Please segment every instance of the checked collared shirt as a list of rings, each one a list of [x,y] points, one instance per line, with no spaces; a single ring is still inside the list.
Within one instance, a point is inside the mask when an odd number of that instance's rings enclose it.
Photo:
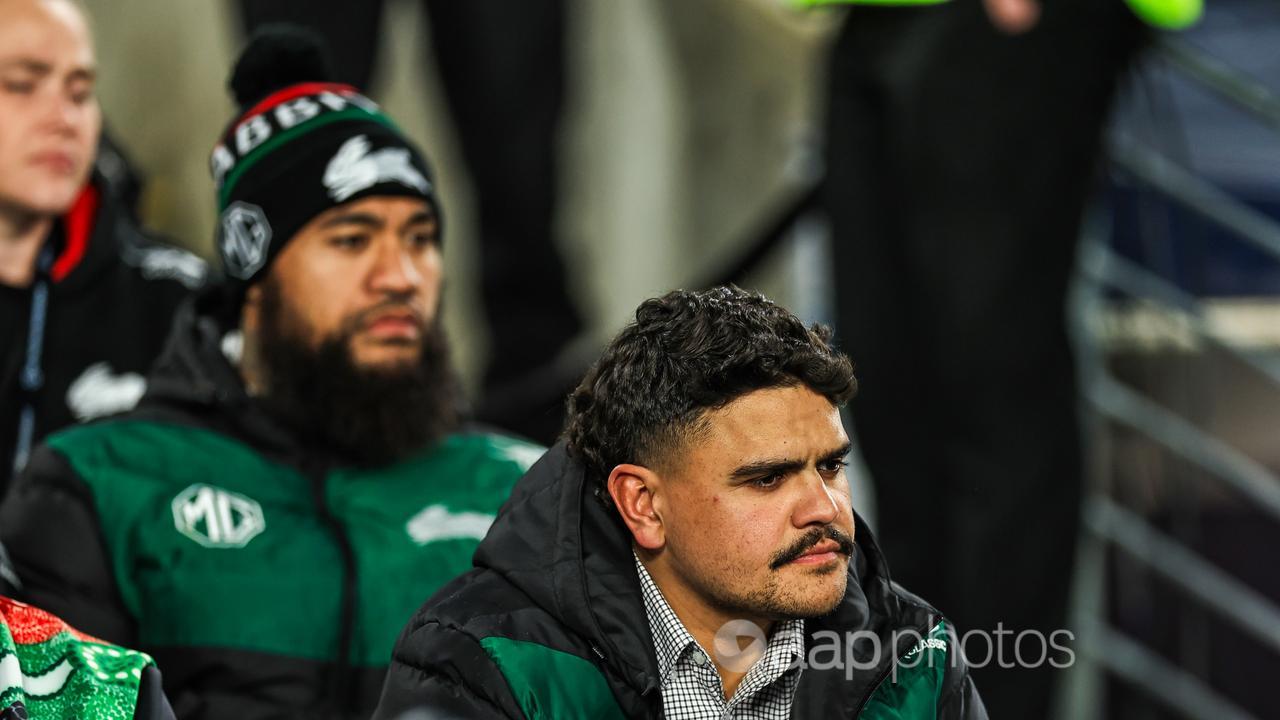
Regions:
[[[750,668],[731,698],[726,701],[722,681],[710,655],[696,641],[672,610],[654,581],[637,557],[636,562],[648,623],[654,640],[665,717],[671,720],[782,720],[788,718],[802,667],[800,661],[804,655],[804,620],[790,620],[777,624],[764,653]]]

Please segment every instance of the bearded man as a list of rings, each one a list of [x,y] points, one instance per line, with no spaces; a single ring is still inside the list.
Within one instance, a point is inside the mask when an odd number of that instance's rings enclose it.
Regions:
[[[367,717],[374,707],[397,632],[423,597],[468,567],[472,552],[517,478],[541,448],[461,428],[459,399],[440,322],[442,227],[438,196],[423,156],[378,107],[352,87],[327,81],[319,45],[299,32],[271,28],[250,42],[230,80],[242,109],[215,146],[211,162],[221,210],[218,245],[228,285],[202,295],[182,313],[139,407],[129,414],[53,435],[39,448],[0,512],[0,532],[27,598],[94,636],[149,652],[165,670],[165,690],[180,718]]]

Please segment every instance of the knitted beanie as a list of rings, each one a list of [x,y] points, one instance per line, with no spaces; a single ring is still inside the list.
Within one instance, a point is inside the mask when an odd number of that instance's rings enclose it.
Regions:
[[[293,26],[273,25],[256,31],[235,65],[229,85],[241,110],[222,134],[210,157],[219,213],[216,246],[232,289],[242,290],[260,278],[289,239],[315,216],[330,208],[370,196],[405,196],[426,199],[440,219],[440,209],[429,167],[418,149],[377,105],[352,86],[331,82],[323,47],[317,36]]]

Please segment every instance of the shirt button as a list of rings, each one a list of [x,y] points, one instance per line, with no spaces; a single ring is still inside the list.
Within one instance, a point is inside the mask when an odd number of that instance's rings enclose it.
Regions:
[[[691,662],[698,666],[703,666],[707,663],[708,659],[703,652],[696,650],[691,653],[690,658]]]

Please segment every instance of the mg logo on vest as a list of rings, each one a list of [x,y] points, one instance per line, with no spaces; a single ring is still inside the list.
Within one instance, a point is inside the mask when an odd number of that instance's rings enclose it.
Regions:
[[[184,535],[205,547],[216,548],[242,548],[265,529],[265,521],[260,504],[249,497],[204,484],[194,484],[183,491],[171,502],[176,529]]]

